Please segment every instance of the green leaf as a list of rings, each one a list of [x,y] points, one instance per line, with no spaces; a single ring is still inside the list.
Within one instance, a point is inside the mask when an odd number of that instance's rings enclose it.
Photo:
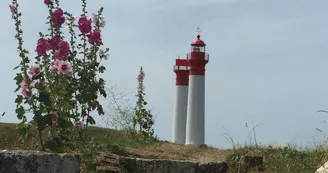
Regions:
[[[104,97],[106,98],[107,96],[107,94],[105,90],[103,89],[99,89],[100,94]]]
[[[23,96],[21,95],[17,95],[17,98],[15,99],[15,103],[17,103],[17,105],[21,104],[23,100]]]
[[[65,111],[74,109],[73,108],[69,103],[66,103],[63,107],[64,112]]]
[[[19,68],[21,66],[19,65],[13,68],[15,69],[12,70],[15,70]]]
[[[16,81],[16,85],[20,85],[21,81],[22,83],[23,78],[21,74],[19,73],[17,73],[15,78],[14,78]]]
[[[105,66],[100,66],[99,68],[99,72],[102,73],[104,73],[105,69],[106,70]]]
[[[15,110],[15,111],[17,114],[18,119],[22,119],[25,113],[25,110],[23,106],[20,106],[20,107]]]
[[[92,118],[94,117],[88,116],[87,119],[87,123],[91,124],[91,125],[96,123],[94,119]]]
[[[50,99],[50,94],[47,92],[41,92],[39,95],[39,101],[43,103],[47,106],[51,106],[52,103]]]

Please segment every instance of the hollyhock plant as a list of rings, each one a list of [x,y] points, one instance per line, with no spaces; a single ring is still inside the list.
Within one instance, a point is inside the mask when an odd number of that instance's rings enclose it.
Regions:
[[[144,134],[145,139],[153,139],[157,138],[154,136],[154,129],[151,127],[154,125],[154,121],[151,113],[149,109],[148,111],[145,107],[147,104],[147,103],[144,99],[144,94],[145,96],[143,83],[145,75],[145,74],[142,67],[141,67],[137,78],[138,84],[138,92],[136,96],[137,98],[135,113],[132,120],[133,120],[133,124],[134,128],[134,130],[138,124],[139,126],[139,134],[140,132],[143,136]]]
[[[16,31],[15,37],[18,42],[18,54],[22,61],[13,69],[17,71],[15,79],[17,87],[15,92],[17,92],[16,105],[16,111],[17,117],[22,121],[18,125],[22,139],[27,139],[28,131],[27,123],[35,127],[38,131],[42,150],[44,150],[43,131],[50,126],[53,138],[60,137],[62,143],[69,142],[66,140],[75,139],[69,135],[76,135],[74,126],[81,126],[80,130],[96,123],[92,115],[96,112],[100,115],[104,115],[104,111],[102,106],[99,102],[100,96],[106,97],[105,84],[105,80],[98,74],[103,72],[107,69],[101,65],[102,60],[107,59],[109,48],[102,48],[103,42],[99,28],[103,27],[104,23],[98,22],[94,22],[87,16],[86,5],[86,0],[82,0],[82,14],[77,22],[72,14],[59,7],[59,0],[46,0],[39,2],[45,4],[49,12],[48,16],[43,16],[49,28],[43,32],[38,32],[40,36],[36,41],[36,57],[31,57],[28,52],[24,47],[23,36],[23,32],[21,28],[21,14],[17,0],[13,0],[9,7],[14,20],[14,27]],[[96,15],[101,16],[103,9],[101,7]],[[32,118],[28,122],[27,115],[32,113]],[[68,27],[62,27],[65,22]],[[85,122],[82,121],[86,117]],[[79,32],[75,33],[77,29]]]

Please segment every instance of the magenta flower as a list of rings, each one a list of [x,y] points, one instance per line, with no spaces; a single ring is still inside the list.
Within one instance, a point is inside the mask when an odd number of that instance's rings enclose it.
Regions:
[[[51,50],[51,46],[48,41],[48,40],[42,37],[37,41],[37,46],[35,51],[37,52],[38,56],[40,56],[45,55],[47,51]]]
[[[44,4],[49,5],[53,4],[52,3],[52,0],[44,0]]]
[[[70,47],[68,42],[64,41],[62,41],[61,43],[60,41],[59,48],[60,49],[55,52],[55,58],[57,59],[61,59],[59,58],[64,57],[64,59],[68,59],[67,58],[69,54],[69,49]]]
[[[53,13],[52,20],[53,25],[56,27],[61,27],[61,25],[65,22],[65,18],[63,16],[63,10],[61,8],[57,8]]]
[[[16,9],[13,3],[11,3],[13,2],[9,3],[10,13],[11,11],[12,18],[14,18],[14,14]]]
[[[61,42],[60,38],[56,36],[52,37],[49,41],[50,46],[51,44],[52,49],[56,49],[60,46],[59,45]]]
[[[101,32],[101,30],[96,30],[92,32],[88,35],[88,42],[91,44],[96,44],[98,46],[102,45]]]
[[[80,31],[85,34],[90,32],[92,28],[91,23],[92,25],[92,20],[90,19],[88,20],[85,16],[81,16],[78,22],[78,26]]]

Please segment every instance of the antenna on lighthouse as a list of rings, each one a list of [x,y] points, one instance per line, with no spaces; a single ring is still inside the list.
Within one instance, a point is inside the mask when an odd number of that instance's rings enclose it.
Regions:
[[[199,36],[201,32],[201,28],[199,27],[197,27],[197,31],[196,31]]]

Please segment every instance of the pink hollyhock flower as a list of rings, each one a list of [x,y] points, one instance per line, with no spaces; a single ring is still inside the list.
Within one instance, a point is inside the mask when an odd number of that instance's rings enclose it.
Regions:
[[[45,55],[48,50],[51,50],[51,46],[48,41],[48,40],[42,37],[37,41],[37,46],[35,51],[37,52],[38,56],[40,56]]]
[[[52,123],[53,125],[57,123],[58,119],[58,113],[56,112],[52,112],[52,116],[51,120],[52,118]]]
[[[49,44],[51,45],[52,49],[57,49],[58,48],[61,41],[59,37],[55,36],[53,37],[49,40]]]
[[[85,128],[85,126],[83,122],[83,119],[80,119],[78,122],[79,127],[81,128]]]
[[[27,80],[25,76],[24,78],[23,76],[23,79],[20,85],[21,87],[22,88],[27,87],[28,89],[28,84],[29,82],[29,87],[32,88],[33,88],[35,84],[34,80],[33,82],[29,76],[26,76],[28,77]]]
[[[68,42],[64,41],[62,41],[61,43],[60,41],[59,48],[60,49],[55,52],[55,58],[57,59],[61,59],[59,58],[64,57],[64,59],[68,59],[67,58],[69,54],[69,49],[70,47]]]
[[[29,89],[27,87],[23,87],[22,90],[22,94],[24,98],[25,98],[29,97],[31,93]]]
[[[59,68],[60,60],[58,60],[56,59],[53,66],[52,65],[52,69],[54,72],[58,72],[59,70]]]
[[[13,3],[9,3],[9,7],[11,12],[12,18],[14,18],[14,14],[16,9],[15,8],[15,7]]]
[[[39,65],[33,65],[35,66],[31,66],[29,73],[31,75],[33,76],[31,77],[35,77],[40,73],[40,69]]]
[[[63,10],[61,8],[57,8],[53,13],[52,20],[53,25],[57,27],[59,27],[65,22],[65,18],[63,16]]]
[[[33,83],[35,82],[31,80],[29,76],[28,75],[26,80],[26,77],[23,77],[23,79],[20,85],[22,89],[22,93],[25,98],[30,96],[31,92],[29,88],[33,88],[35,83]]]
[[[44,0],[44,4],[49,5],[53,4],[52,3],[52,0]]]
[[[58,68],[59,72],[60,72],[66,75],[71,75],[72,73],[72,67],[70,62],[66,61],[60,61]]]
[[[101,32],[101,30],[96,30],[92,32],[88,35],[88,42],[91,44],[96,44],[98,46],[102,45]]]
[[[78,26],[80,31],[85,34],[90,32],[92,28],[91,23],[92,25],[92,20],[90,19],[88,20],[85,16],[81,16],[78,22]]]

